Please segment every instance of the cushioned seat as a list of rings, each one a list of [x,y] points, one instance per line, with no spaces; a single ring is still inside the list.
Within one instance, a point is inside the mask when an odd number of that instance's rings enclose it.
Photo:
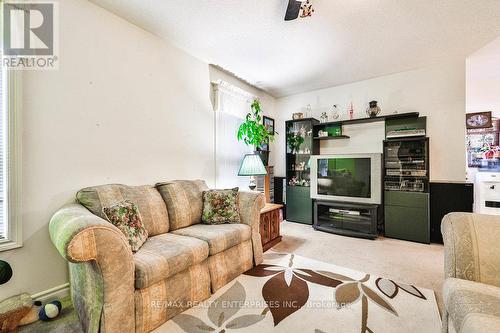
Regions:
[[[234,246],[238,245],[251,238],[251,230],[250,226],[243,224],[225,224],[215,225],[197,224],[191,226],[173,231],[173,234],[193,237],[207,242],[209,247],[209,253],[211,256],[224,251]]]
[[[467,315],[462,326],[462,330],[461,333],[489,333],[497,331],[500,326],[500,318],[491,315],[479,314],[474,313]]]
[[[452,320],[457,331],[461,330],[468,318],[472,321],[466,326],[473,326],[474,322],[480,318],[469,318],[473,314],[480,314],[488,316],[500,316],[500,288],[490,285],[461,279],[449,278],[444,282],[443,292],[443,296],[446,308]]]
[[[209,251],[207,242],[191,237],[189,237],[169,233],[150,237],[133,256],[133,260],[135,265],[135,287],[139,289],[145,288],[155,283],[170,277],[196,264],[203,262],[208,256]]]

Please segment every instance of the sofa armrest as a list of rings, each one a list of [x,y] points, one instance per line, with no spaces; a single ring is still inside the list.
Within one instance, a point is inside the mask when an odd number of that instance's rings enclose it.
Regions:
[[[110,223],[95,215],[79,204],[71,204],[65,206],[55,213],[49,224],[50,237],[56,248],[63,257],[70,262],[72,296],[75,306],[83,325],[88,332],[135,332],[134,283],[134,265],[130,246],[121,231]],[[92,290],[95,286],[97,279],[102,290]]]
[[[444,216],[441,226],[441,231],[443,236],[444,244],[445,277],[450,277],[462,279],[500,286],[500,276],[499,272],[500,262],[500,244],[497,239],[500,239],[500,217],[491,215],[484,215],[468,213],[451,213]]]
[[[263,252],[260,233],[260,211],[265,205],[265,198],[263,194],[255,191],[241,191],[239,194],[239,206],[241,221],[241,223],[249,225],[252,230],[252,242],[254,257],[254,264],[257,265],[263,262]]]

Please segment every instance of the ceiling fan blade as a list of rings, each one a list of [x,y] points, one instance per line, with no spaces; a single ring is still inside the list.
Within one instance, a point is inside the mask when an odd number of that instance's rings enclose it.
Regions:
[[[298,18],[301,6],[301,2],[299,1],[293,0],[289,0],[288,6],[287,9],[285,16],[285,21],[293,20]]]

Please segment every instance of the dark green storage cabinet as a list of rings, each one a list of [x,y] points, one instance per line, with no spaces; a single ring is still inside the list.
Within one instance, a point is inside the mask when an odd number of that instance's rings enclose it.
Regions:
[[[310,187],[291,186],[287,186],[286,205],[286,217],[287,221],[302,223],[312,225],[312,218],[313,214],[312,210],[313,206],[312,200],[310,197]]]
[[[384,141],[384,214],[385,236],[400,239],[430,244],[429,179],[429,139],[423,135],[414,137],[395,137]],[[395,136],[421,131],[413,134],[424,133],[426,125],[426,117],[410,119],[386,121],[386,135]]]
[[[429,193],[417,193],[407,192],[385,191],[385,205],[384,209],[385,219],[385,235],[388,237],[425,243],[430,243]]]
[[[313,204],[310,195],[310,157],[314,154],[319,154],[319,142],[313,139],[313,126],[320,122],[313,118],[307,118],[303,119],[285,121],[286,135],[286,180],[287,184],[286,199],[286,218],[288,221],[313,225]]]

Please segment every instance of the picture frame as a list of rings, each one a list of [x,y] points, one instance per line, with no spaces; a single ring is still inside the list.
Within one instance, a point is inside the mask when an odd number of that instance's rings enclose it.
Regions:
[[[263,124],[269,133],[274,135],[275,133],[275,129],[274,125],[275,123],[274,119],[266,116],[263,116]],[[269,142],[266,143],[261,145],[260,150],[265,151],[269,151]]]
[[[275,133],[275,123],[274,119],[266,116],[263,116],[263,124],[266,128],[268,130],[269,134],[274,135]]]
[[[488,111],[484,112],[466,113],[466,128],[469,129],[473,129],[490,128],[493,126],[492,121],[492,113],[491,111]]]

